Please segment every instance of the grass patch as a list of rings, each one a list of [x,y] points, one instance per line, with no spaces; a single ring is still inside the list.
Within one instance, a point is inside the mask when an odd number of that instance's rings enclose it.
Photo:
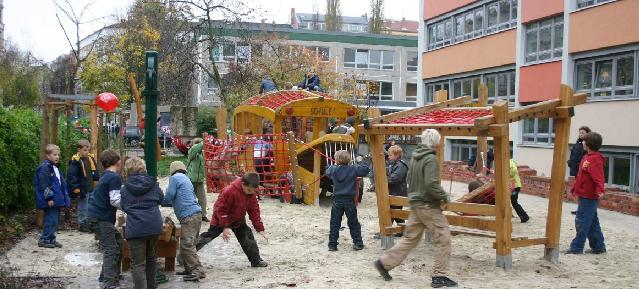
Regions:
[[[157,167],[158,177],[162,177],[169,176],[169,170],[171,162],[176,161],[182,161],[186,166],[187,164],[187,158],[183,156],[166,156],[157,162]]]

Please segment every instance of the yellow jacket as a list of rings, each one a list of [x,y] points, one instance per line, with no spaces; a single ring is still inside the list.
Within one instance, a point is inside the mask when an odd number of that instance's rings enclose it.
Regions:
[[[514,186],[513,188],[519,188],[522,186],[520,177],[518,171],[518,165],[515,160],[511,159],[510,160],[510,178]]]

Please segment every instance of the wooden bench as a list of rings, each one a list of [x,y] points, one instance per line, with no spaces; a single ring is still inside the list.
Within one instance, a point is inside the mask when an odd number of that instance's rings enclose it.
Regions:
[[[179,227],[172,224],[166,224],[162,233],[159,237],[156,247],[156,254],[157,258],[164,258],[164,267],[165,271],[175,271],[175,259],[177,255],[177,250],[179,247],[179,239],[181,231]],[[122,258],[121,269],[123,272],[129,270],[131,261],[129,254],[128,242],[124,238],[121,254]],[[122,226],[118,228],[123,236],[124,236],[125,227]]]

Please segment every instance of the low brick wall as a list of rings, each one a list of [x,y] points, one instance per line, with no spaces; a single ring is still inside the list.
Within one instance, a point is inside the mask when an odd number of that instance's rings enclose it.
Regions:
[[[607,186],[605,195],[600,202],[600,208],[616,211],[630,215],[639,216],[639,195],[626,192]],[[519,166],[519,170],[522,183],[522,193],[539,196],[547,198],[550,190],[550,177],[537,176],[537,171],[526,166]],[[468,170],[466,162],[450,161],[444,163],[445,170],[441,179],[450,180],[452,175],[453,181],[468,183],[475,180],[475,174]],[[574,178],[570,177],[566,182],[564,197],[564,201],[576,202],[570,198],[570,190],[574,183]],[[492,180],[492,176],[488,178]]]

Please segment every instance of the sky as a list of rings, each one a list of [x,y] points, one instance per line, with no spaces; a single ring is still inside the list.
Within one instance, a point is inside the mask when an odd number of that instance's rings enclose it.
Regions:
[[[4,0],[3,21],[5,25],[5,39],[17,45],[23,50],[30,51],[37,58],[49,63],[60,55],[70,51],[70,47],[56,18],[56,9],[53,0]],[[134,0],[68,0],[76,10],[81,10],[86,4],[91,4],[82,18],[88,20],[98,19],[90,23],[81,26],[80,37],[84,37],[106,25],[112,24],[120,17],[126,14],[127,8]],[[295,8],[297,13],[312,13],[315,6],[320,13],[325,12],[326,0],[246,0],[247,5],[254,7],[259,11],[259,19],[265,19],[269,22],[289,23],[290,12],[291,8]],[[396,19],[418,20],[418,0],[386,0],[385,18]],[[369,10],[369,0],[343,0],[342,5],[342,16],[361,16]],[[62,22],[72,29],[71,33],[75,34],[74,29],[70,22]],[[59,4],[65,2],[58,0]],[[75,41],[72,36],[71,41]]]

